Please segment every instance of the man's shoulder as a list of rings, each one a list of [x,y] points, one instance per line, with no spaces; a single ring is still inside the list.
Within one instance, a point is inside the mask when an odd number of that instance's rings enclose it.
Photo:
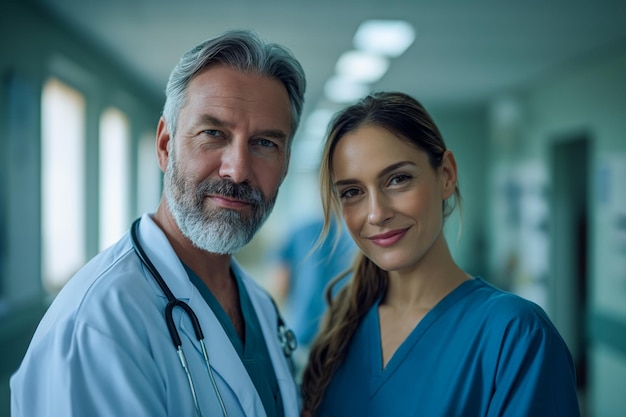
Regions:
[[[130,244],[123,239],[96,255],[72,276],[55,297],[46,314],[55,316],[58,320],[64,317],[68,319],[79,315],[85,319],[91,315],[99,316],[98,310],[103,310],[114,304],[111,300],[115,299],[115,303],[123,302],[125,297],[136,299],[142,293],[148,295],[144,287],[145,280],[136,279],[141,272],[138,267]]]
[[[134,254],[132,246],[127,238],[123,237],[118,242],[97,254],[79,270],[68,282],[67,287],[78,286],[82,288],[87,296],[95,288],[102,286],[123,286],[134,281],[127,279],[132,275],[136,274],[140,271],[137,267],[138,260],[132,255]]]

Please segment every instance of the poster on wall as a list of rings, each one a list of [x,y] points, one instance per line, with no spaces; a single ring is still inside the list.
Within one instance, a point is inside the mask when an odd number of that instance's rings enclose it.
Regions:
[[[493,231],[494,249],[494,262],[497,278],[496,284],[501,288],[511,291],[540,305],[545,309],[547,308],[547,278],[549,271],[549,237],[547,228],[549,213],[547,194],[548,173],[545,164],[540,160],[529,160],[520,163],[503,166],[497,171],[494,198],[493,221],[496,226]]]
[[[535,302],[547,310],[548,299],[547,282],[549,271],[549,243],[548,224],[549,218],[548,185],[548,173],[545,164],[539,160],[529,160],[519,165],[516,171],[516,175],[520,184],[519,209],[520,214],[519,231],[519,243],[520,269],[513,290],[522,296]]]
[[[595,193],[597,204],[596,222],[598,229],[595,236],[605,236],[596,243],[596,274],[598,278],[595,288],[595,304],[601,308],[626,317],[626,263],[626,153],[607,155],[599,158],[595,180]]]

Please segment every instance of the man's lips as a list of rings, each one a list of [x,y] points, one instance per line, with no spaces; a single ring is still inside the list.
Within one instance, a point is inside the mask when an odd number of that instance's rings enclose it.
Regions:
[[[240,208],[249,207],[253,203],[246,201],[220,195],[209,195],[208,198],[219,205],[223,207],[230,208]]]
[[[408,230],[408,228],[404,229],[398,229],[372,236],[367,238],[373,243],[378,246],[385,247],[390,246],[402,239]]]

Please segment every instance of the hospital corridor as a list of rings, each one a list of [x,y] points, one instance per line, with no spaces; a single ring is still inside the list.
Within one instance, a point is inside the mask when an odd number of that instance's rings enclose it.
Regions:
[[[418,99],[429,109],[458,165],[462,206],[445,222],[444,231],[452,256],[463,270],[542,306],[570,349],[576,372],[579,403],[583,417],[626,417],[626,23],[626,2],[615,0],[430,2],[421,0],[284,2],[279,0],[178,1],[1,0],[0,5],[0,383],[0,417],[10,416],[9,379],[19,366],[38,323],[55,296],[82,266],[129,231],[134,220],[157,209],[161,197],[163,178],[154,144],[169,72],[189,46],[233,28],[253,29],[263,38],[286,45],[300,61],[308,79],[303,114],[292,145],[288,172],[280,188],[273,212],[251,242],[234,257],[284,308],[283,294],[279,291],[277,255],[298,227],[322,216],[318,178],[324,137],[333,114],[372,91],[402,91]]]

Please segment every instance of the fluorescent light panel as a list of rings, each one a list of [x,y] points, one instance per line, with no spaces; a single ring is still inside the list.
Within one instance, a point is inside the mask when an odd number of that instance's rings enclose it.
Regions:
[[[389,63],[388,59],[382,56],[360,51],[350,51],[343,54],[339,59],[336,65],[336,71],[339,76],[347,78],[355,82],[362,83],[373,83],[379,80],[386,72],[389,67]]]
[[[330,100],[337,103],[346,103],[360,99],[369,92],[369,87],[364,84],[355,82],[347,78],[339,76],[335,76],[327,81],[325,85],[325,95]]]
[[[404,53],[415,40],[415,31],[411,25],[407,22],[399,20],[370,20],[362,23],[357,30],[353,41],[356,48],[360,50],[376,54],[380,54],[391,57],[397,57]]]

